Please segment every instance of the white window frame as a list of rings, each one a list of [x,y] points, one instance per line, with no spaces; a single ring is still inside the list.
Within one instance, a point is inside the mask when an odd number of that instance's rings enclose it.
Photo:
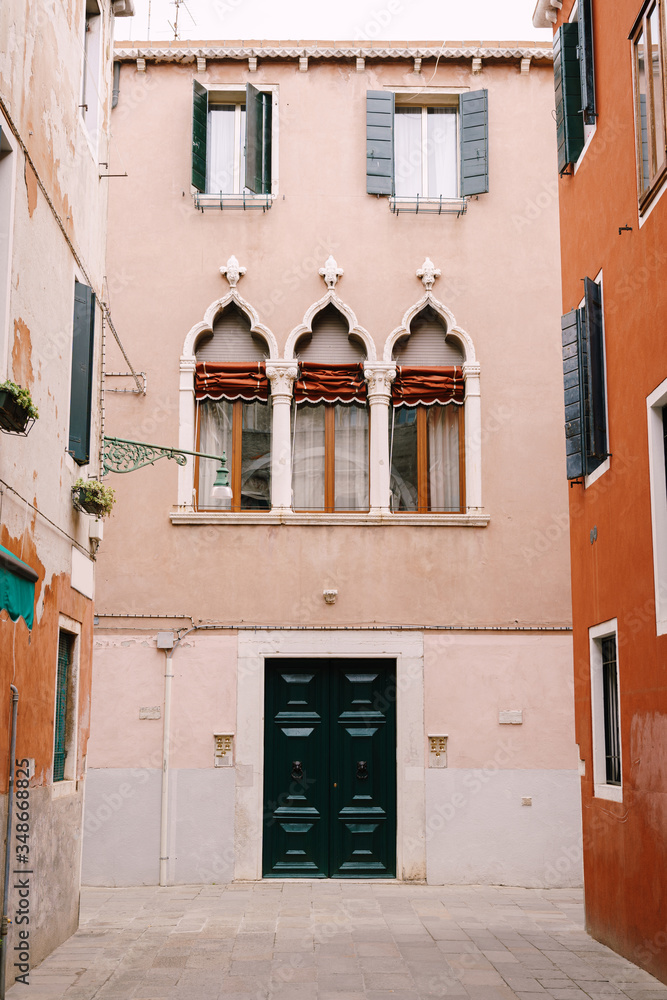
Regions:
[[[621,694],[619,664],[618,620],[614,618],[589,628],[589,643],[591,694],[592,741],[594,797],[619,802],[623,802],[623,769],[621,711]],[[613,637],[616,641],[616,667],[619,710],[618,720],[619,734],[619,750],[621,766],[621,785],[608,784],[606,778],[604,702],[603,679],[602,639]]]
[[[70,723],[69,732],[65,745],[66,751],[63,780],[53,781],[53,756],[55,752],[55,723],[54,727],[54,745],[52,749],[52,768],[51,795],[52,799],[74,794],[77,789],[78,769],[79,689],[81,634],[81,623],[61,613],[58,622],[58,639],[62,631],[72,636],[72,655],[67,695],[67,717]],[[54,724],[57,702],[57,644],[56,646],[56,681],[54,693]]]
[[[240,151],[241,106],[246,104],[246,87],[238,83],[230,84],[203,84],[208,92],[209,108],[213,104],[236,104],[235,127],[235,145]],[[275,199],[279,189],[279,84],[253,84],[261,93],[270,93],[272,97],[271,147],[271,191],[269,197]],[[234,167],[234,192],[223,192],[223,195],[242,195],[242,187],[240,173],[240,155],[238,155]],[[258,195],[251,193],[246,195],[246,200],[255,198],[265,201],[267,194]],[[200,197],[218,198],[219,195],[204,192]],[[207,140],[208,138],[208,117],[207,119]]]
[[[456,108],[456,158],[457,194],[442,201],[459,201],[461,197],[460,130],[459,96],[470,91],[469,86],[461,87],[429,87],[416,89],[397,87],[388,88],[395,94],[395,111],[402,107],[420,108],[422,112],[421,127],[421,167],[422,187],[424,191],[428,191],[428,142],[427,125],[429,108],[448,107]],[[419,201],[438,203],[440,197],[429,197],[419,194]],[[396,196],[397,203],[415,201],[416,196]],[[396,152],[394,148],[394,172],[396,169]]]
[[[661,635],[667,634],[667,490],[664,448],[663,441],[663,408],[667,407],[667,378],[647,397],[647,416],[651,507],[653,555],[655,598],[656,634]]]
[[[581,164],[597,129],[597,120],[591,124],[584,123],[584,145],[574,166],[575,175]],[[568,18],[568,23],[578,23],[578,14],[579,2],[576,0]]]
[[[584,490],[592,485],[605,473],[611,468],[611,452],[609,432],[609,416],[606,355],[606,334],[604,313],[605,299],[602,268],[593,280],[599,285],[601,290],[601,314],[602,336],[603,369],[604,383],[605,421],[607,447],[608,457],[591,473],[584,476]],[[584,298],[580,303],[580,308],[584,306]]]

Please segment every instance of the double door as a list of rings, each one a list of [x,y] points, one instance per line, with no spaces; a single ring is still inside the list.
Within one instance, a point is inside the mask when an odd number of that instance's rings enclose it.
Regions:
[[[394,877],[396,872],[396,677],[394,660],[356,659],[270,659],[266,661],[264,817],[263,830],[263,872],[265,877]]]

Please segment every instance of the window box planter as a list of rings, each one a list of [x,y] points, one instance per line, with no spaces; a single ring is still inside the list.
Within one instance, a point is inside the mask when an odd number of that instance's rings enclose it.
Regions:
[[[10,381],[0,383],[0,429],[7,433],[27,436],[38,416],[38,412],[32,401],[29,391]]]
[[[72,488],[72,502],[75,509],[89,514],[98,518],[107,516],[111,511],[115,502],[115,491],[96,480],[88,480],[78,479]]]

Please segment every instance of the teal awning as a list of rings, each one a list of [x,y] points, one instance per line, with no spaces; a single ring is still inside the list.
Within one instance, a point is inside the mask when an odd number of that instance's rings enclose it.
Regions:
[[[28,565],[4,547],[0,545],[0,610],[6,609],[11,619],[16,622],[22,616],[30,630],[33,626],[35,591],[35,584],[39,575]]]

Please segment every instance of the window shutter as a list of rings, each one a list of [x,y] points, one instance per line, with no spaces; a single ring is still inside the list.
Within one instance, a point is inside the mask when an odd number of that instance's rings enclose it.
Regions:
[[[68,676],[71,664],[71,655],[72,639],[65,633],[60,631],[58,646],[57,678],[56,687],[56,704],[54,724],[54,748],[53,781],[60,781],[64,779],[66,748],[66,718],[67,706]]]
[[[587,361],[587,425],[586,429],[587,451],[587,472],[593,471],[607,456],[603,344],[601,286],[589,278],[584,278],[585,300],[584,314]]]
[[[649,185],[650,176],[649,171],[649,137],[648,128],[647,99],[646,94],[639,94],[640,112],[641,150],[642,162],[641,160],[642,180],[642,190],[646,190]]]
[[[584,442],[585,422],[585,406],[584,402],[586,377],[585,364],[584,339],[582,335],[582,310],[572,310],[561,318],[564,388],[567,479],[574,480],[585,474],[585,446]]]
[[[581,95],[581,79],[577,55],[578,39],[578,28],[576,23],[567,23],[560,26],[554,38],[553,44],[558,156],[558,168],[560,173],[564,172],[568,164],[576,162],[584,146],[584,137]]]
[[[90,287],[75,281],[71,378],[70,395],[69,450],[76,462],[81,465],[89,462],[90,444],[94,332],[95,295]]]
[[[461,195],[466,196],[489,192],[488,167],[488,90],[460,94],[459,101],[461,142]]]
[[[579,0],[578,25],[578,53],[580,69],[581,93],[581,103],[583,111],[583,120],[585,124],[594,124],[596,116],[595,99],[594,64],[593,37],[592,8],[591,0]]]
[[[258,91],[253,85],[246,84],[246,145],[245,168],[245,186],[257,194],[268,194],[271,189],[271,131],[272,115],[271,94]]]
[[[393,92],[381,91],[367,91],[366,112],[367,160],[367,193],[379,195],[392,195],[394,187],[394,121],[395,97]]]
[[[195,80],[193,84],[193,116],[192,139],[192,185],[202,193],[206,191],[207,138],[208,94],[206,89]]]

